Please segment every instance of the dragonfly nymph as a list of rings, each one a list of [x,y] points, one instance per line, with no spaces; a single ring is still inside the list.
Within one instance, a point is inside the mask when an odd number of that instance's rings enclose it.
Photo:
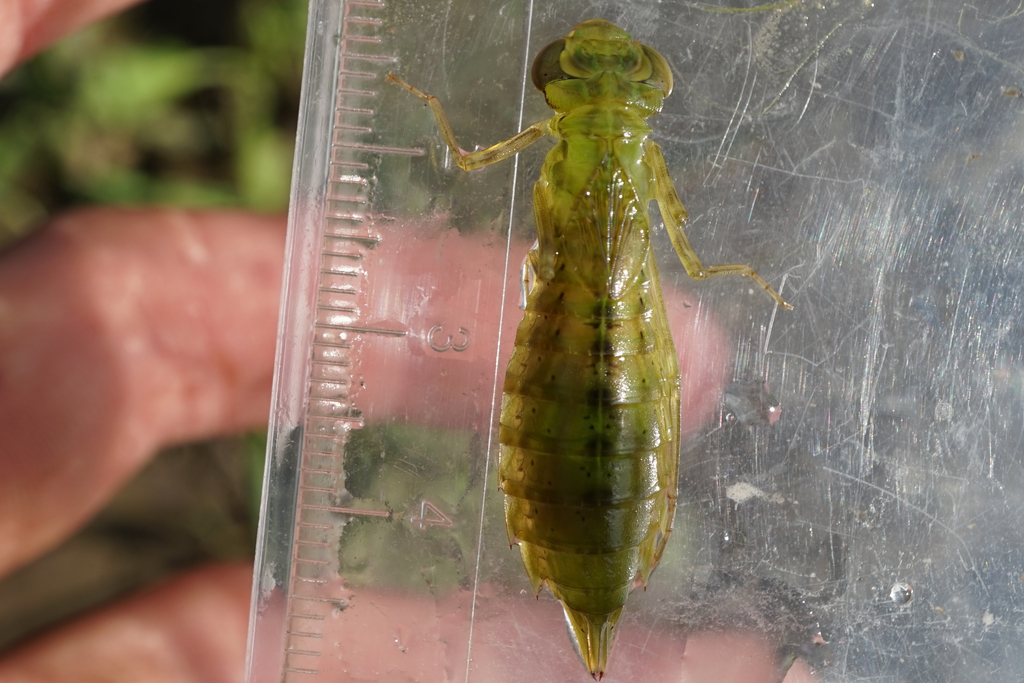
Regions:
[[[650,239],[649,201],[657,201],[671,241],[689,276],[700,279],[732,273],[752,278],[783,307],[792,307],[748,265],[703,266],[682,229],[688,215],[674,188],[660,147],[650,139],[646,119],[659,112],[674,80],[663,56],[606,20],[580,23],[569,35],[547,46],[533,63],[532,80],[556,114],[487,149],[463,154],[438,100],[389,74],[388,79],[429,103],[458,167],[468,171],[505,159],[545,136],[556,138],[532,192],[538,244],[526,256],[532,282],[505,377],[499,429],[500,452],[499,481],[504,494],[508,541],[518,545],[533,589],[538,595],[545,584],[562,604],[577,649],[591,675],[603,676],[618,619],[633,587],[645,584],[666,548],[676,508],[680,410],[680,370],[669,329]]]

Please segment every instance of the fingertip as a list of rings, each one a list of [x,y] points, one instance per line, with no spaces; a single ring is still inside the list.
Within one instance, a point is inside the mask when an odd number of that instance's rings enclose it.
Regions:
[[[129,598],[51,632],[13,651],[0,662],[0,680],[51,681],[100,680],[112,683],[143,681],[148,683],[237,682],[244,661],[252,569],[250,564],[230,563],[198,568],[145,593]]]

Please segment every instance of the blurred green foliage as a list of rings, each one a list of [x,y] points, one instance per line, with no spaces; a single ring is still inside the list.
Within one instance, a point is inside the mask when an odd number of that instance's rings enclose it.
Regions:
[[[191,207],[233,206],[265,211],[283,211],[287,205],[300,84],[306,12],[305,0],[242,0],[203,4],[187,0],[157,0],[72,35],[16,69],[0,83],[0,248],[32,230],[55,212],[72,206],[97,203],[118,205],[161,204]]]
[[[481,446],[471,432],[444,431],[398,424],[370,425],[351,434],[346,445],[344,507],[390,513],[385,517],[353,515],[339,541],[339,572],[350,586],[381,584],[405,590],[441,593],[468,583],[471,572],[467,569],[475,555],[476,533],[472,523],[478,520],[483,479]],[[454,513],[447,522],[438,523],[441,509]],[[435,505],[432,521],[416,521],[415,517],[432,518],[426,504]],[[392,552],[395,547],[403,550],[398,557]],[[491,513],[500,514],[499,505]]]

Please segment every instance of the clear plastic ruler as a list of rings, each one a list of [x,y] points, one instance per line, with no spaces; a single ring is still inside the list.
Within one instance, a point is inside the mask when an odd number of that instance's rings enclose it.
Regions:
[[[611,20],[666,57],[677,88],[650,122],[680,196],[691,211],[692,240],[707,263],[750,263],[776,287],[792,272],[798,283],[797,311],[773,318],[764,292],[737,281],[690,283],[660,225],[651,230],[670,319],[692,396],[681,403],[697,440],[680,450],[683,483],[672,539],[648,587],[631,593],[603,683],[723,679],[686,670],[729,624],[767,624],[768,663],[807,657],[839,663],[823,677],[900,678],[909,662],[936,662],[931,679],[958,681],[978,670],[1009,671],[1024,658],[1013,615],[1021,612],[1019,537],[1013,473],[1021,460],[1017,421],[973,419],[973,415],[1019,415],[1021,360],[1009,321],[1024,296],[1006,272],[1019,239],[1019,153],[1021,14],[982,13],[960,3],[855,3],[595,0],[489,3],[472,0],[311,0],[270,435],[247,661],[247,683],[378,681],[591,681],[571,647],[560,606],[545,589],[536,599],[517,551],[509,548],[496,478],[496,417],[505,365],[498,352],[518,323],[519,266],[534,237],[530,191],[550,144],[540,141],[513,159],[467,174],[453,168],[428,106],[383,79],[389,71],[441,99],[458,141],[467,149],[494,144],[552,115],[530,83],[532,57],[586,19]],[[705,402],[728,371],[699,374],[707,359],[733,368],[722,410]],[[744,641],[705,652],[708,663],[752,650]],[[978,447],[946,447],[976,425],[987,425]],[[814,638],[817,618],[830,623],[829,652]],[[980,636],[1012,647],[967,651]],[[784,409],[762,396],[766,377]],[[723,420],[712,430],[698,407]],[[954,505],[928,503],[954,494]]]
[[[310,3],[303,100],[289,230],[288,261],[279,344],[270,461],[264,495],[266,509],[260,530],[259,585],[255,586],[247,671],[248,681],[303,681],[319,675],[325,658],[323,624],[338,607],[336,570],[338,516],[391,516],[387,509],[359,509],[339,504],[339,492],[344,490],[343,454],[349,433],[363,426],[363,417],[351,400],[353,342],[366,337],[401,338],[408,332],[396,326],[367,324],[362,313],[367,286],[369,256],[379,242],[371,213],[372,177],[382,155],[423,156],[424,150],[375,144],[373,125],[379,109],[379,88],[395,60],[383,35],[385,3],[360,1]]]

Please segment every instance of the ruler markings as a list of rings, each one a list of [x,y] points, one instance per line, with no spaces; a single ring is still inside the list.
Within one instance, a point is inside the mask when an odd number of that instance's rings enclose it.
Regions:
[[[348,325],[334,325],[326,323],[319,323],[315,325],[316,328],[335,329],[357,333],[378,334],[389,336],[395,336],[400,337],[405,336],[409,333],[406,331],[383,328],[363,327]]]
[[[342,457],[338,454],[319,453],[307,451],[306,450],[304,454],[310,457],[335,458]],[[322,439],[324,437],[317,437]]]
[[[364,243],[368,249],[373,249],[379,242],[379,238],[368,236],[364,236],[348,233],[342,233],[332,232],[327,236]]]
[[[296,596],[296,599],[306,601],[320,602],[332,604],[332,605],[338,602],[337,599],[307,596]]]
[[[346,111],[351,113],[355,113],[367,115],[373,115],[377,112],[371,109],[361,108],[357,108],[337,105],[335,108],[336,111]],[[368,168],[365,164],[363,165]]]
[[[300,489],[304,491],[316,492],[327,493],[334,493],[335,489],[331,487],[314,487],[305,485],[301,485]]]
[[[350,508],[327,506],[319,506],[303,504],[299,506],[303,509],[310,510],[333,512],[345,514],[379,517],[391,517],[395,514],[389,511],[361,510]]]
[[[397,517],[392,511],[366,510],[327,505],[337,491],[340,461],[310,460],[306,458],[341,458],[350,429],[363,426],[364,418],[338,394],[352,386],[351,341],[344,338],[349,335],[371,334],[402,338],[408,331],[365,325],[359,298],[364,289],[366,250],[376,247],[380,238],[365,233],[377,218],[363,209],[372,205],[369,157],[379,155],[424,156],[425,150],[375,144],[372,137],[365,143],[359,137],[373,135],[372,119],[380,93],[374,89],[395,56],[379,52],[383,39],[375,33],[383,21],[368,14],[383,7],[385,3],[362,0],[346,1],[340,46],[328,173],[329,193],[325,202],[324,234],[319,271],[318,299],[306,392],[309,401],[304,423],[306,435],[302,442],[300,477],[290,587],[286,614],[290,625],[300,619],[310,627],[304,630],[286,630],[284,675],[314,676],[321,673],[318,668],[294,665],[307,663],[291,657],[321,657],[321,651],[307,647],[299,639],[324,639],[319,623],[327,622],[322,612],[339,602],[319,594],[333,585],[336,559],[315,559],[333,554],[335,525],[327,523],[330,514],[360,515],[382,518]],[[344,245],[333,240],[349,240]],[[310,603],[324,604],[321,609]]]
[[[346,41],[360,42],[376,44],[380,44],[382,42],[381,39],[373,36],[347,35],[342,38]]]
[[[309,632],[297,631],[287,630],[288,635],[306,638],[311,638],[318,639],[322,638],[322,634],[315,632]]]
[[[370,184],[363,178],[359,176],[348,175],[344,175],[332,179],[332,181],[338,183],[355,184],[366,187]]]
[[[328,199],[333,202],[346,202],[356,204],[364,205],[369,203],[366,199],[358,197],[337,196],[333,197],[329,197]]]
[[[362,60],[385,63],[393,63],[397,61],[393,56],[383,55],[375,55],[366,53],[362,53],[343,51],[340,56],[344,59]]]
[[[314,364],[319,364],[327,366],[339,366],[343,368],[350,368],[352,364],[347,358],[343,360],[313,360]],[[333,342],[314,342],[316,346],[321,346],[325,348],[352,348],[352,344],[348,344]]]
[[[423,156],[426,154],[425,150],[417,148],[412,148],[394,147],[368,144],[353,142],[341,142],[334,145],[337,147],[347,149],[355,149],[369,152],[393,154],[412,156]]]

